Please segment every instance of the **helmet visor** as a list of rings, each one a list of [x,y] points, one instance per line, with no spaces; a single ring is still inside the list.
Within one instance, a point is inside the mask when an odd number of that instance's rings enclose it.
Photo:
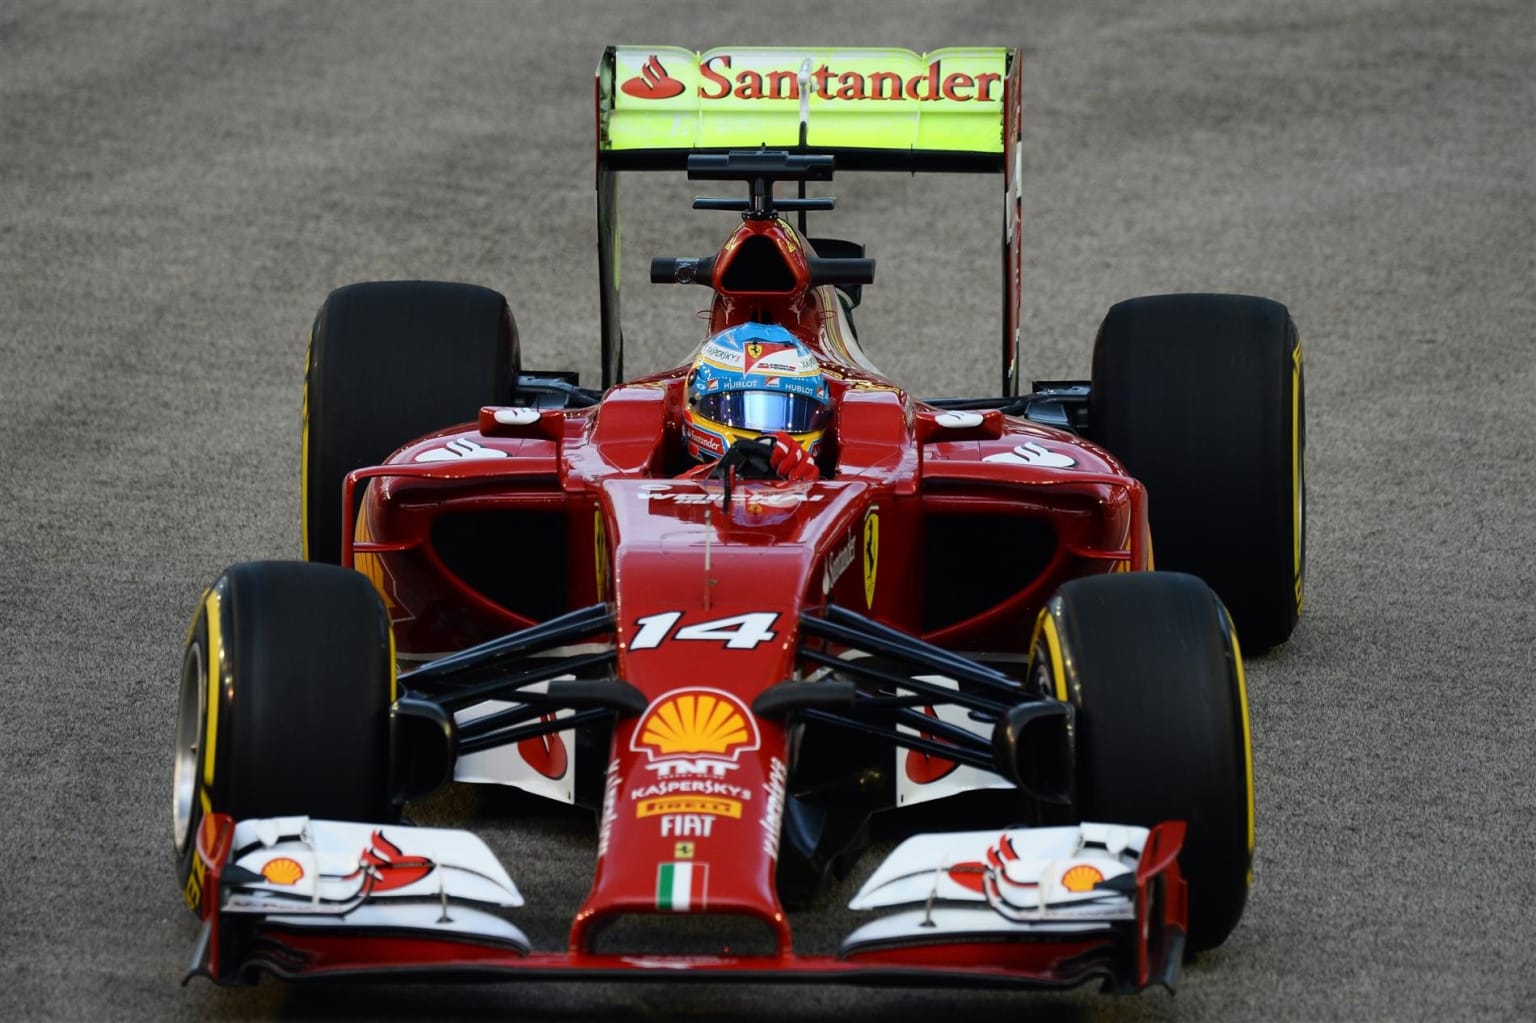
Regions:
[[[700,395],[695,401],[695,410],[709,419],[733,428],[765,433],[784,431],[797,434],[809,432],[822,427],[826,417],[826,405],[804,394],[757,390],[738,390]]]

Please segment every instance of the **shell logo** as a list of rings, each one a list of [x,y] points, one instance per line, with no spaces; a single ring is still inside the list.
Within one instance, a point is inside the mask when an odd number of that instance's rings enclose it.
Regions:
[[[1094,887],[1104,879],[1103,874],[1096,868],[1082,863],[1072,867],[1062,876],[1061,881],[1062,886],[1071,892],[1080,893],[1092,891]]]
[[[287,857],[281,857],[269,861],[262,867],[261,874],[269,883],[281,885],[291,885],[303,878],[304,872],[302,866],[296,861]]]
[[[707,756],[737,758],[741,752],[758,749],[760,742],[756,724],[750,712],[736,697],[724,691],[709,689],[688,689],[669,692],[653,703],[639,723],[631,743],[631,750],[648,754],[652,758],[678,756]]]

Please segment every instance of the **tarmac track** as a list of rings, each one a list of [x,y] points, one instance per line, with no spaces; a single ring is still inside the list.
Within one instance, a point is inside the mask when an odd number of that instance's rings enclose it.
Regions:
[[[1030,1014],[1037,1019],[1529,1019],[1536,1010],[1536,873],[1531,870],[1536,662],[1536,72],[1536,8],[1527,0],[1098,3],[782,3],[740,12],[709,5],[9,2],[0,11],[0,769],[0,1017],[17,1019],[388,1018],[903,1020]],[[176,986],[196,933],[172,883],[167,816],[170,736],[181,636],[198,591],[231,561],[297,555],[299,408],[305,329],[327,290],[352,280],[413,277],[475,280],[511,295],[529,365],[596,372],[590,70],[609,41],[1025,46],[1028,375],[1084,377],[1094,327],[1113,300],[1169,290],[1249,291],[1286,301],[1305,334],[1308,384],[1309,575],[1306,619],[1288,646],[1250,665],[1260,835],[1255,885],[1245,921],[1226,945],[1187,970],[1179,994],[1136,997],[586,984],[221,989]],[[994,390],[996,182],[962,179],[841,177],[838,233],[867,240],[882,269],[859,320],[881,367],[925,395]],[[590,823],[462,793],[429,808],[446,819],[479,797],[493,841],[534,903],[533,936],[556,943],[592,860]],[[686,184],[629,178],[628,260],[712,251],[724,222],[685,210]],[[698,295],[626,293],[632,370],[660,367],[696,342]],[[837,941],[825,915],[812,914],[797,933],[812,948]]]

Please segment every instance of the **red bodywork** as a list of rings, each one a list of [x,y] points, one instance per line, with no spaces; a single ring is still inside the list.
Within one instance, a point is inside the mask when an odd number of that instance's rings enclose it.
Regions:
[[[343,560],[370,575],[386,600],[401,659],[427,659],[523,628],[567,610],[607,601],[616,611],[617,673],[651,701],[644,716],[618,720],[609,753],[595,877],[565,950],[524,954],[500,946],[380,933],[362,937],[263,925],[292,956],[259,964],[287,977],[448,968],[534,972],[914,983],[1070,985],[1107,972],[1089,953],[1106,941],[938,943],[839,958],[797,956],[774,883],[779,831],[792,750],[786,728],[749,710],[762,690],[798,675],[799,612],[833,602],[949,649],[1026,653],[1036,612],[1061,582],[1080,575],[1151,568],[1144,490],[1106,452],[1075,435],[989,411],[954,415],[920,403],[878,374],[861,353],[833,288],[810,288],[806,242],[783,220],[745,220],[716,258],[717,281],[744,246],[766,238],[795,274],[790,292],[716,291],[708,329],[754,320],[784,324],[815,353],[828,380],[835,412],[820,455],[825,479],[811,484],[739,481],[726,511],[720,482],[677,478],[687,466],[680,433],[688,366],[611,388],[594,409],[529,412],[504,424],[488,409],[478,423],[424,438],[349,479],[345,508],[356,485],[368,487]],[[761,921],[775,937],[776,955],[617,955],[594,952],[596,935],[617,916],[660,912],[661,868],[669,863],[694,865],[690,912],[739,914]],[[1184,930],[1183,886],[1175,861],[1182,825],[1154,830],[1139,875],[1135,949],[1120,978],[1138,988],[1158,978],[1147,936]],[[481,517],[498,541],[469,558],[445,550],[444,529]],[[215,816],[199,835],[199,855],[217,885],[231,821]],[[418,460],[459,440],[506,456]],[[203,915],[213,923],[205,966],[220,979],[217,898],[209,897]],[[1147,887],[1156,876],[1168,886],[1152,920]]]

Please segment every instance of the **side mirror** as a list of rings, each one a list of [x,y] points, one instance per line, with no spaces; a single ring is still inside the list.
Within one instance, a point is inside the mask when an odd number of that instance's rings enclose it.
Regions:
[[[1046,698],[1018,704],[1005,713],[995,725],[993,735],[993,756],[998,772],[1034,799],[1047,804],[1069,806],[1075,802],[1075,706]]]

